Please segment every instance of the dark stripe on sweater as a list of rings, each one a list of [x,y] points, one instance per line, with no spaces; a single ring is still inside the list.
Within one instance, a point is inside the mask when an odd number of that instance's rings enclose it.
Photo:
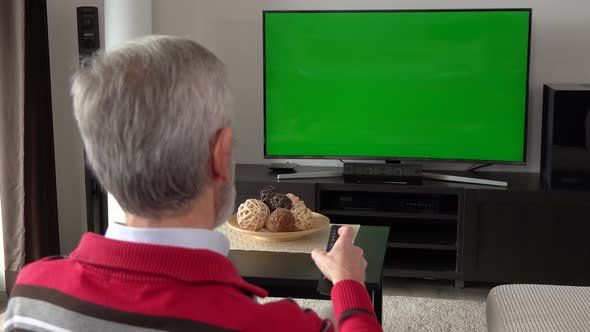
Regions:
[[[120,323],[92,317],[75,312],[45,301],[18,296],[20,297],[11,297],[7,313],[7,320],[4,327],[9,331],[13,328],[21,328],[34,331],[53,331],[60,329],[70,331],[124,331],[147,332],[157,332],[158,330]]]
[[[51,261],[60,259],[64,259],[68,257],[67,256],[59,255],[55,255],[53,256],[49,256],[42,259],[45,261]]]
[[[339,325],[346,319],[351,316],[358,314],[367,314],[373,317],[375,317],[374,313],[370,311],[363,309],[349,309],[351,310],[347,310],[342,313],[339,319],[338,324]]]
[[[158,316],[154,316],[142,314],[119,310],[84,301],[53,289],[43,287],[27,285],[16,285],[13,289],[11,296],[35,299],[47,302],[80,314],[99,319],[130,325],[152,329],[185,331],[222,332],[228,332],[233,330],[201,322],[184,319]]]

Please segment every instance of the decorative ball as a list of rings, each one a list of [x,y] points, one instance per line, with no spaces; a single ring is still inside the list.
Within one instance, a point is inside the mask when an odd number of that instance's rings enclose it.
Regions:
[[[293,205],[295,205],[299,202],[301,201],[299,197],[291,193],[286,194],[286,196],[291,200]]]
[[[249,199],[239,206],[237,214],[237,221],[240,228],[247,230],[253,231],[257,231],[261,229],[265,224],[268,217],[270,213],[268,206],[261,201],[256,199]]]
[[[279,208],[271,213],[266,223],[266,228],[271,232],[286,232],[297,231],[295,218],[291,212],[291,211],[283,208]]]
[[[271,211],[281,208],[289,210],[292,206],[292,202],[291,201],[286,195],[280,193],[276,193],[270,200],[270,207]]]
[[[277,192],[273,186],[268,186],[266,187],[260,191],[260,200],[263,201],[268,207],[272,206],[270,205],[270,201],[277,193]]]
[[[313,215],[311,210],[303,205],[300,204],[293,207],[291,211],[294,216],[296,221],[295,225],[298,230],[307,230],[311,228],[313,224]]]
[[[303,200],[299,200],[299,201],[295,203],[295,201],[293,204],[291,208],[291,210],[296,209],[294,208],[301,207],[306,208],[305,202]]]

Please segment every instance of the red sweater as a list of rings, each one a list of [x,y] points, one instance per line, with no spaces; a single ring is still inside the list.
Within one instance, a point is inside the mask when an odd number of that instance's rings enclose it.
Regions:
[[[253,300],[252,295],[264,297],[267,292],[244,281],[228,258],[208,250],[197,250],[166,246],[142,244],[108,239],[88,232],[83,237],[79,246],[67,259],[45,259],[29,265],[20,272],[9,302],[5,324],[6,330],[19,329],[32,330],[45,324],[72,330],[127,330],[137,328],[150,328],[160,330],[239,331],[334,331],[331,322],[322,320],[313,311],[303,311],[293,301],[285,300],[262,305]],[[383,331],[375,319],[370,299],[364,286],[351,280],[336,283],[331,293],[336,321],[340,321],[339,331]]]

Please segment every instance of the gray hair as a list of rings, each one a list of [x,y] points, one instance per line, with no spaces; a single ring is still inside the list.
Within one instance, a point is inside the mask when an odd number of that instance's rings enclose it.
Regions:
[[[73,100],[75,116],[82,136],[89,164],[102,186],[114,196],[125,211],[142,217],[155,218],[169,213],[176,214],[187,208],[190,202],[199,196],[208,184],[208,167],[211,140],[219,129],[231,126],[230,97],[224,65],[215,55],[194,41],[184,38],[165,36],[151,36],[135,40],[107,52],[102,52],[87,60],[73,78],[71,93]]]

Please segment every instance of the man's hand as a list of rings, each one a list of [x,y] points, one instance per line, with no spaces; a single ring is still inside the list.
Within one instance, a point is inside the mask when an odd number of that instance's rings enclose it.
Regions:
[[[317,266],[323,274],[335,284],[342,280],[354,280],[364,285],[366,276],[367,261],[365,260],[363,250],[353,244],[353,238],[354,232],[351,227],[345,226],[338,230],[340,236],[329,253],[316,249],[312,251],[311,256]]]

